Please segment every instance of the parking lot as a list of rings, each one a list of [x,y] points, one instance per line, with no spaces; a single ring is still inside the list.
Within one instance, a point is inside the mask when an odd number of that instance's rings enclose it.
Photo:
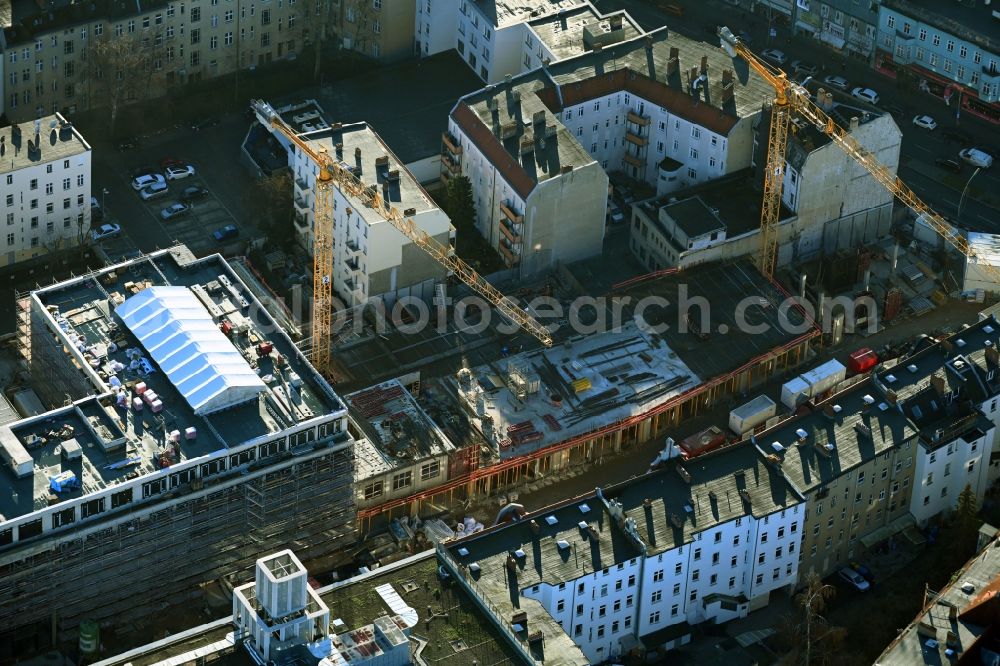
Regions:
[[[231,213],[206,184],[195,167],[196,171],[195,175],[176,180],[166,180],[168,192],[144,201],[136,191],[133,195],[140,201],[145,215],[153,224],[157,225],[165,236],[172,242],[184,243],[197,257],[216,252],[226,252],[228,246],[239,242],[239,238],[225,243],[219,243],[212,237],[212,233],[229,225],[236,225],[239,229],[239,224]],[[169,219],[163,218],[162,211],[179,202],[188,209],[176,216]],[[184,196],[185,190],[192,189],[204,189],[208,193],[190,201]]]

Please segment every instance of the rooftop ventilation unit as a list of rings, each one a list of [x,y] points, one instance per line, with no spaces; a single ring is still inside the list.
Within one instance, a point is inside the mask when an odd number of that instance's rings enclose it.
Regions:
[[[908,371],[912,373],[916,373],[918,371],[918,367],[914,364],[909,364],[907,367]]]

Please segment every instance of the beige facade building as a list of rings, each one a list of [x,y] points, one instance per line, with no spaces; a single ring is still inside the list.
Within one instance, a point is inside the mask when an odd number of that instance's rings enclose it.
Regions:
[[[396,59],[412,53],[414,6],[405,0],[142,0],[132,3],[98,0],[86,4],[55,0],[40,3],[14,2],[12,23],[0,33],[0,91],[0,109],[13,121],[27,120],[58,111],[69,113],[160,97],[185,84],[268,65],[273,62],[298,59],[308,52],[303,67],[312,67],[311,51],[318,38],[327,46],[351,47],[376,59]]]

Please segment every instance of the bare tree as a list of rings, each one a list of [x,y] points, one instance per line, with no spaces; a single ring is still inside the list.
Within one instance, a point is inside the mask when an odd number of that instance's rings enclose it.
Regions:
[[[314,79],[319,81],[321,74],[322,57],[324,46],[328,39],[336,39],[339,35],[341,12],[341,0],[307,0],[304,6],[305,21],[315,27],[313,40],[314,50]],[[310,28],[305,28],[304,37],[309,34]]]
[[[109,110],[109,134],[114,135],[120,110],[124,105],[141,97],[150,97],[160,55],[162,38],[158,35],[129,33],[118,36],[105,35],[90,41],[88,48],[88,82],[91,86],[91,99],[103,99]]]
[[[786,651],[780,663],[786,666],[812,666],[816,664],[823,666],[842,663],[846,633],[845,629],[829,625],[823,614],[829,601],[836,595],[836,589],[829,585],[824,584],[816,574],[810,574],[806,580],[806,586],[795,598],[795,602],[803,615],[794,614],[785,618],[778,632],[778,639]]]
[[[349,33],[351,41],[351,48],[356,51],[370,55],[369,48],[373,33],[374,26],[378,17],[378,13],[372,0],[345,0],[344,9],[344,30]]]

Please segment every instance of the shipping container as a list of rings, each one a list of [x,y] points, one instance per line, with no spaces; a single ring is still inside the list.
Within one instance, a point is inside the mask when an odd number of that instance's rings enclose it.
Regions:
[[[877,354],[870,348],[865,347],[857,350],[849,355],[848,370],[852,376],[869,370],[877,364],[878,360]]]
[[[730,429],[735,433],[742,436],[776,414],[776,403],[766,396],[761,395],[749,402],[735,409],[730,413],[729,422]]]
[[[782,404],[792,410],[796,409],[798,405],[809,399],[809,384],[800,377],[796,377],[782,385],[781,400]]]
[[[843,364],[836,360],[831,360],[800,375],[800,378],[809,385],[808,396],[814,397],[824,393],[831,389],[846,378],[847,369]]]

